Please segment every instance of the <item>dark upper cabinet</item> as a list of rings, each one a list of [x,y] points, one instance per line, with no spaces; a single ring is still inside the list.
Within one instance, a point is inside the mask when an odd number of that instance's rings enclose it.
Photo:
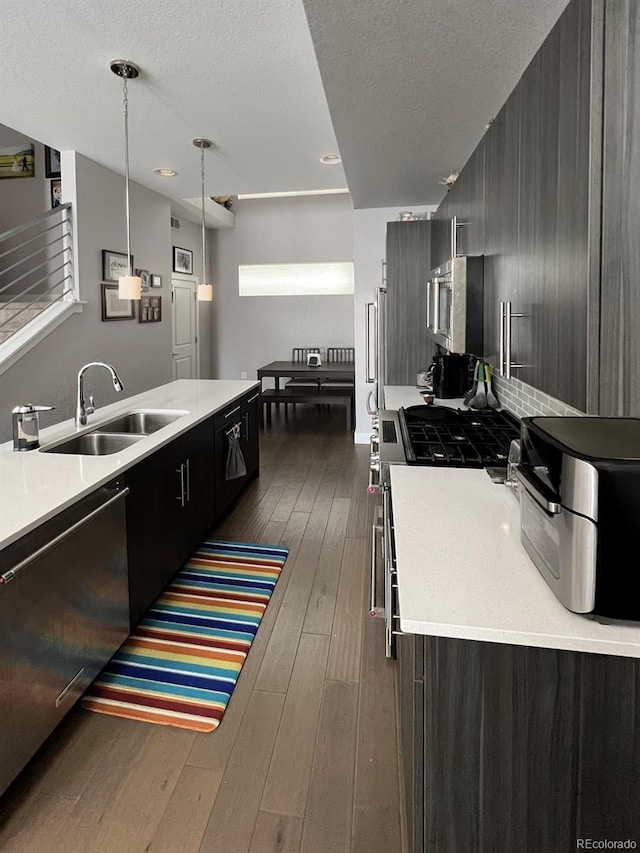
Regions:
[[[447,194],[439,206],[432,220],[432,249],[431,254],[430,269],[433,269],[451,258],[451,220],[449,214],[449,194]]]
[[[638,101],[640,86],[640,10],[636,0],[617,0],[606,4],[606,28],[604,86],[605,90],[603,124],[604,128],[602,254],[602,312],[600,332],[600,410],[603,415],[640,416],[640,337],[637,332],[640,315],[640,252],[638,234],[640,219],[640,106]]]
[[[484,233],[484,194],[485,172],[485,142],[483,138],[474,151],[448,194],[447,212],[450,218],[449,243],[452,247],[451,242],[454,216],[456,220],[456,255],[483,255],[485,242]],[[449,248],[449,255],[454,253]]]
[[[386,367],[384,380],[387,385],[415,385],[417,371],[425,369],[430,364],[432,356],[432,346],[426,335],[426,282],[431,266],[431,220],[389,222],[387,226],[386,247],[387,294],[386,307]]]

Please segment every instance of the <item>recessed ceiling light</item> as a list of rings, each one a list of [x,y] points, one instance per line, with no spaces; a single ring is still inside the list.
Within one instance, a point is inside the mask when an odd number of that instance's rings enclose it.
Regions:
[[[326,165],[337,165],[342,163],[342,159],[340,155],[336,154],[327,154],[320,157],[320,162]]]
[[[158,168],[153,170],[155,174],[159,175],[163,177],[172,177],[178,174],[175,170],[163,168]]]

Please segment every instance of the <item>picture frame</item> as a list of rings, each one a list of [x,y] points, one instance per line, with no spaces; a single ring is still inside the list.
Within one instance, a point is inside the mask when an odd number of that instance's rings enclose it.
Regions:
[[[0,148],[0,179],[11,178],[27,178],[35,176],[35,155],[33,143],[20,143]]]
[[[45,145],[44,147],[45,169],[45,176],[48,178],[61,178],[61,171],[60,152],[57,150]]]
[[[126,253],[115,252],[110,250],[102,250],[102,278],[104,282],[117,282],[119,277],[128,274],[129,266],[127,263],[127,257]],[[133,270],[133,254],[131,257],[131,267]]]
[[[149,271],[145,269],[135,269],[135,275],[141,278],[141,290],[146,291],[150,288],[150,283],[151,275]]]
[[[183,273],[189,275],[193,274],[193,251],[176,246],[173,246],[173,272]]]
[[[118,286],[115,284],[101,283],[101,290],[102,321],[110,321],[135,319],[135,310],[133,300],[121,300],[118,296]]]
[[[157,274],[152,274],[151,277],[150,288],[162,288],[163,284],[162,283],[162,276]]]
[[[139,323],[148,323],[161,322],[162,318],[162,296],[142,296],[140,302],[138,318]]]
[[[51,210],[61,205],[62,201],[62,183],[60,179],[54,179],[50,181],[50,192]]]

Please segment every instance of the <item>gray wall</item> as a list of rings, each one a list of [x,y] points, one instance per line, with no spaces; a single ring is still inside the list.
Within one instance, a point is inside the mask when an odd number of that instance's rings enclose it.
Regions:
[[[273,199],[241,200],[234,205],[236,230],[219,230],[212,234],[214,283],[213,371],[217,378],[240,378],[243,371],[253,378],[258,367],[273,360],[289,358],[293,346],[317,345],[321,347],[354,345],[353,296],[269,297],[238,297],[238,264],[346,261],[353,260],[353,212],[350,196],[338,195]]]
[[[50,209],[50,180],[45,178],[44,145],[4,125],[0,125],[0,149],[22,143],[34,144],[35,170],[35,177],[0,179],[0,233],[34,218]]]
[[[126,252],[124,197],[124,181],[122,177],[80,155],[75,155],[75,204],[80,298],[86,301],[83,313],[72,316],[0,376],[0,440],[7,440],[11,433],[11,407],[26,402],[54,404],[57,411],[42,417],[42,426],[73,416],[76,373],[82,365],[93,360],[110,361],[118,370],[126,387],[121,396],[115,392],[105,371],[91,372],[87,378],[87,390],[94,394],[98,407],[172,380],[171,347],[171,305],[170,300],[171,254],[170,204],[168,199],[136,184],[131,184],[132,248],[135,265],[163,276],[163,289],[155,292],[163,297],[162,323],[140,324],[135,320],[101,322],[101,249]]]

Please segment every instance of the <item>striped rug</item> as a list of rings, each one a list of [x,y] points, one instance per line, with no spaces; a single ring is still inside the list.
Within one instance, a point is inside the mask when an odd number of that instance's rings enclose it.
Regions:
[[[244,543],[205,540],[182,568],[85,693],[81,705],[87,710],[127,718],[207,732],[212,731],[219,725],[288,553],[287,548]]]

